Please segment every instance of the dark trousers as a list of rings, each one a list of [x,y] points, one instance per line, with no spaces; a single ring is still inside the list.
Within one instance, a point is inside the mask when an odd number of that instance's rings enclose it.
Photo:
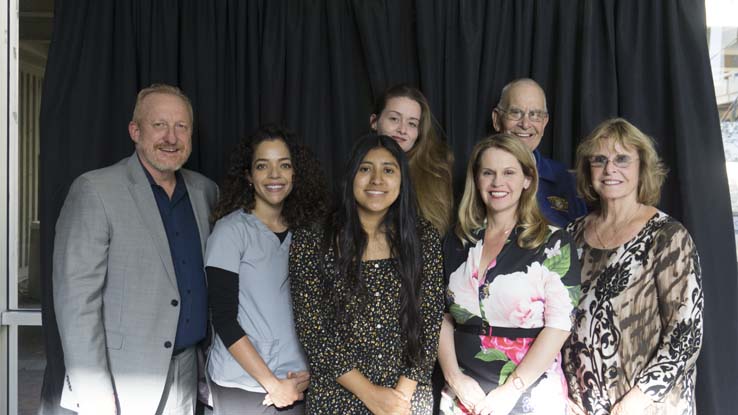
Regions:
[[[279,409],[272,405],[268,406],[261,405],[266,395],[265,393],[251,392],[242,389],[225,387],[218,385],[211,381],[210,387],[213,398],[213,415],[303,415],[305,411],[304,401],[300,401],[289,407]]]

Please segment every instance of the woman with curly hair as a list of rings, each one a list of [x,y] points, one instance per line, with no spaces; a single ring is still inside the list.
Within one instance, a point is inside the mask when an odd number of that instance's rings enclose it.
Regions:
[[[215,336],[207,367],[211,382],[215,414],[302,414],[304,406],[301,401],[309,380],[305,356],[294,329],[288,274],[288,257],[291,240],[291,230],[322,217],[326,207],[326,188],[323,174],[318,163],[305,148],[295,143],[295,135],[281,127],[269,126],[259,130],[249,138],[242,140],[233,154],[221,197],[213,213],[216,223],[208,240],[205,259],[208,284],[208,296]]]
[[[311,384],[307,399],[307,412],[318,414],[430,414],[432,407],[430,376],[434,364],[443,305],[441,248],[439,235],[427,221],[417,217],[412,185],[405,156],[399,145],[388,136],[368,135],[355,144],[343,180],[338,208],[324,229],[301,229],[296,232],[290,255],[290,273],[297,330],[310,362]]]
[[[453,212],[452,172],[453,156],[446,143],[437,137],[432,121],[432,114],[427,99],[418,89],[405,85],[397,85],[387,90],[378,100],[370,117],[370,126],[376,133],[389,136],[398,143],[407,156],[410,169],[410,175],[414,185],[420,215],[431,223],[441,235],[445,234],[451,223]]]

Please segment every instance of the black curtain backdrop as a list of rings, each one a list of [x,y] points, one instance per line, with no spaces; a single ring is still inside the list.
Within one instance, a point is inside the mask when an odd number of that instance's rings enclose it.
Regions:
[[[700,414],[730,414],[738,407],[738,325],[736,258],[723,150],[708,57],[704,2],[691,0],[463,0],[252,0],[127,0],[56,0],[53,38],[49,53],[41,112],[41,222],[45,328],[48,361],[43,393],[46,413],[58,403],[64,369],[52,302],[51,256],[55,222],[71,181],[83,172],[109,165],[134,152],[126,129],[138,90],[156,81],[179,85],[193,100],[196,122],[190,167],[218,181],[224,176],[230,152],[237,140],[264,122],[281,121],[295,129],[322,159],[329,175],[337,176],[354,139],[367,131],[372,100],[389,86],[403,81],[418,86],[427,96],[439,125],[456,155],[457,187],[472,145],[489,131],[490,114],[503,85],[516,77],[534,77],[546,91],[551,119],[541,146],[543,153],[570,165],[577,144],[599,121],[621,115],[655,138],[670,171],[660,207],[683,222],[694,236],[701,256],[706,303],[705,336],[698,371],[698,405]]]

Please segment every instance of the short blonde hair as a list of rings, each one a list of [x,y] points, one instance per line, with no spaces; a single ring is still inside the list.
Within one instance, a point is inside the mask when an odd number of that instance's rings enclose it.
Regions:
[[[486,138],[477,143],[473,149],[467,167],[464,190],[459,208],[456,234],[464,242],[476,243],[475,232],[484,227],[487,212],[476,185],[476,179],[479,173],[482,155],[489,149],[496,148],[507,152],[514,156],[520,164],[524,175],[531,179],[530,186],[522,190],[517,209],[517,226],[524,228],[517,240],[518,246],[527,249],[534,249],[544,243],[549,231],[547,222],[541,213],[537,203],[536,195],[538,187],[538,174],[534,156],[521,140],[507,133],[499,133]]]
[[[613,118],[605,121],[598,125],[587,138],[578,145],[576,156],[577,192],[589,205],[600,208],[600,200],[592,185],[591,169],[589,163],[589,157],[593,156],[608,139],[612,139],[611,145],[619,144],[624,149],[637,151],[639,159],[639,173],[637,195],[637,202],[651,206],[655,206],[660,200],[661,188],[668,172],[656,151],[653,139],[642,132],[636,127],[623,118]]]
[[[193,113],[193,108],[189,99],[179,87],[166,84],[156,83],[139,91],[134,108],[132,120],[138,124],[142,121],[143,113],[143,103],[146,97],[156,93],[173,95],[181,99],[187,108],[190,118],[190,123],[194,122]]]

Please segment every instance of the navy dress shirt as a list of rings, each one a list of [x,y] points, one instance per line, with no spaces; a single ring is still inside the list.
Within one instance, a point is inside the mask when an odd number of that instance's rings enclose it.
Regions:
[[[147,170],[143,168],[151,185],[166,233],[176,276],[180,299],[161,299],[178,306],[180,311],[174,347],[174,354],[201,341],[206,336],[207,320],[207,292],[203,258],[199,232],[196,219],[191,205],[186,186],[180,172],[175,172],[176,184],[171,200],[163,188],[157,184]]]
[[[539,185],[537,195],[538,204],[545,218],[553,224],[559,227],[564,227],[579,217],[587,213],[586,205],[582,199],[577,196],[574,176],[570,173],[562,163],[543,157],[537,149],[533,153],[535,157],[539,176]]]

